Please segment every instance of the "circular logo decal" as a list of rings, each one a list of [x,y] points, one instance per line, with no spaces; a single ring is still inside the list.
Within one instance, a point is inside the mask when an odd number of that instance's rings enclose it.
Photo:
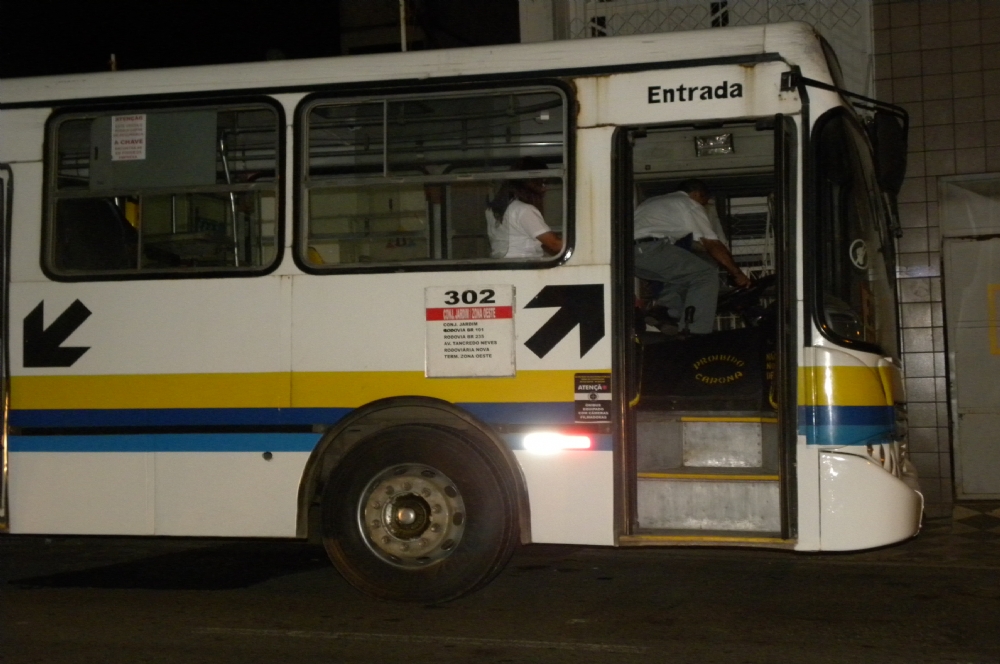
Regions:
[[[867,269],[868,265],[868,254],[865,241],[861,239],[856,239],[851,244],[849,250],[850,259],[854,266],[859,269]]]

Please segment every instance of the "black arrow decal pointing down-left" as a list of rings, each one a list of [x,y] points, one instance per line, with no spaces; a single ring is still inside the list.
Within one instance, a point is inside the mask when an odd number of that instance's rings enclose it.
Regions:
[[[23,319],[23,367],[68,367],[73,365],[90,347],[64,347],[60,345],[91,315],[91,311],[77,299],[47,328],[44,328],[44,301],[40,302],[34,310]]]
[[[531,337],[524,344],[539,357],[543,357],[578,325],[580,326],[580,357],[584,356],[605,334],[604,309],[604,288],[602,284],[583,284],[575,285],[545,286],[524,308],[560,307],[558,311]]]

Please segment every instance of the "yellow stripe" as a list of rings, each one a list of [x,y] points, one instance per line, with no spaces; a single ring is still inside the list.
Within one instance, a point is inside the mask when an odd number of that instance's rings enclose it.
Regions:
[[[686,480],[736,481],[777,481],[781,478],[777,475],[743,475],[721,474],[699,474],[677,473],[637,473],[638,479],[663,479]]]
[[[887,397],[887,401],[893,404],[904,400],[905,394],[902,375],[900,369],[892,365],[881,365],[879,368],[879,374],[882,381],[883,389]]]
[[[809,406],[882,406],[889,405],[878,370],[862,366],[829,366],[825,367],[799,367],[799,404]]]
[[[146,408],[217,408],[358,407],[375,400],[393,396],[416,395],[440,398],[452,402],[570,402],[574,400],[574,371],[523,371],[510,378],[481,378],[427,379],[422,372],[322,372],[294,373],[67,376],[20,376],[12,378],[11,407],[15,409],[123,409]]]
[[[353,372],[331,373],[294,373],[292,399],[296,407],[356,407],[381,398],[402,395],[419,395],[439,398],[451,402],[570,402],[574,400],[574,371],[520,371],[515,378],[470,378],[427,379],[422,372]]]
[[[777,423],[777,418],[757,417],[681,417],[681,422],[731,422],[754,423]]]
[[[691,535],[687,536],[677,535],[635,535],[620,538],[622,543],[722,543],[791,544],[792,540],[785,540],[781,538],[767,537],[717,536],[707,536]]]

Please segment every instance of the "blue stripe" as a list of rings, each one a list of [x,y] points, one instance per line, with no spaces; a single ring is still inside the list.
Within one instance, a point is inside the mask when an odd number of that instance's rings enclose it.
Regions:
[[[322,437],[319,433],[283,434],[247,434],[147,434],[91,435],[15,436],[8,438],[10,452],[109,453],[224,452],[311,452]],[[608,434],[591,434],[592,451],[612,451],[612,436]],[[503,434],[503,439],[511,449],[522,450],[525,433]]]
[[[349,408],[248,408],[244,409],[102,409],[80,410],[12,410],[10,416],[10,426],[24,428],[121,427],[218,426],[256,426],[333,425],[354,410]],[[535,424],[550,425],[573,424],[575,416],[573,402],[555,402],[551,403],[461,403],[457,405],[488,424]]]
[[[574,424],[575,420],[575,407],[573,402],[542,402],[540,403],[458,403],[457,405],[484,422],[492,424],[535,424],[547,426]]]
[[[839,427],[818,427],[800,428],[799,433],[807,437],[807,444],[812,445],[837,446],[865,445],[891,442],[892,428],[877,426],[841,426]]]
[[[893,406],[800,406],[798,409],[799,421],[798,433],[807,437],[807,444],[830,446],[865,445],[889,441],[895,428],[895,411]]]
[[[249,433],[245,434],[151,434],[95,435],[15,436],[9,437],[9,451],[13,453],[20,452],[270,452],[311,452],[322,435],[317,433],[300,433],[260,434]]]
[[[822,426],[867,425],[892,425],[895,420],[895,410],[893,406],[799,406],[799,422]]]

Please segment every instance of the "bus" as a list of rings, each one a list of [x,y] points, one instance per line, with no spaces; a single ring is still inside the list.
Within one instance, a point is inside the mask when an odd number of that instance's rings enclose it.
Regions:
[[[384,599],[437,602],[473,591],[495,578],[520,542],[618,546],[739,546],[806,551],[854,551],[903,541],[920,531],[923,502],[908,454],[895,282],[896,196],[905,170],[907,117],[901,109],[845,91],[833,52],[810,26],[792,23],[691,32],[333,58],[4,80],[0,90],[0,174],[3,196],[3,525],[8,534],[296,538],[321,541],[336,568],[359,590]],[[648,293],[660,284],[635,278],[633,212],[639,203],[694,178],[711,188],[706,208],[752,287],[733,289],[723,280],[712,333],[667,335],[647,322]],[[553,254],[497,258],[489,203],[527,179],[545,184],[536,207],[561,247]]]

